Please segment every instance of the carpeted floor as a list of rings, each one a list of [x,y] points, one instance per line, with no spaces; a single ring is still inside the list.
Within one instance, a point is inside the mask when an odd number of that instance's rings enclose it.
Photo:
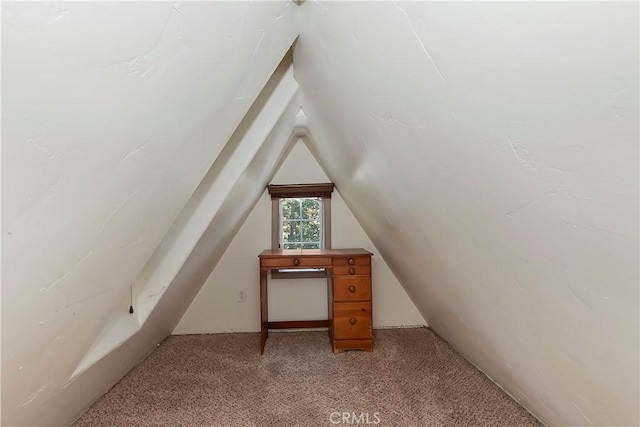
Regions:
[[[535,419],[431,331],[424,329],[375,330],[375,350],[371,353],[356,351],[333,355],[326,332],[299,332],[271,333],[263,357],[259,353],[259,334],[234,334],[170,336],[162,345],[99,400],[75,423],[73,427],[92,426],[320,426],[345,425],[414,426],[541,426]]]

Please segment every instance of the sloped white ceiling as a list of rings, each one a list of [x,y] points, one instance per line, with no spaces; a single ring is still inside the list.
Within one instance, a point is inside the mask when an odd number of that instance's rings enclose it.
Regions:
[[[294,58],[317,157],[430,326],[540,418],[552,425],[638,425],[638,3],[549,2],[306,2],[302,7],[299,39]]]
[[[254,101],[297,36],[297,5],[286,2],[203,2],[181,3],[78,2],[74,3],[2,3],[3,148],[2,425],[66,425],[170,333],[201,284],[195,282],[169,287],[176,272],[155,283],[157,307],[148,309],[147,316],[135,324],[140,312],[128,315],[129,289],[226,145]],[[195,241],[186,243],[181,252],[189,253],[200,235],[208,237],[183,273],[195,279],[204,263],[223,251],[237,228],[237,220],[247,214],[268,180],[286,144],[298,110],[297,85],[289,72],[291,83],[287,99],[281,99],[253,135],[262,141],[236,144],[246,150],[234,164],[234,173],[221,172],[217,184],[225,189],[224,201],[217,203],[209,218],[225,233],[206,234],[206,224],[200,227]],[[280,138],[268,138],[280,114],[289,122]]]
[[[309,147],[429,325],[538,416],[553,425],[638,425],[638,5],[634,3],[421,2],[417,3],[262,2],[92,3],[3,3],[2,65],[3,93],[2,425],[64,425],[77,415],[169,334],[262,192],[298,129],[297,107],[301,104],[308,116]],[[241,142],[258,118],[249,110],[300,31],[294,62],[302,99],[293,80],[274,108],[248,143]],[[160,253],[170,254],[171,270],[158,281],[140,281],[145,272],[153,273]],[[183,225],[194,223],[182,252],[163,243],[181,241]],[[136,312],[128,318],[128,295],[133,284]],[[225,188],[224,198],[208,197],[213,188]],[[212,208],[205,216],[198,208],[202,201]]]

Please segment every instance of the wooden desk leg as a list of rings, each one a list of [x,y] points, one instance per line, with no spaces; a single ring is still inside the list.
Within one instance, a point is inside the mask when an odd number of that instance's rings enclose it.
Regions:
[[[260,295],[261,317],[261,329],[260,346],[261,356],[264,352],[265,345],[268,337],[268,312],[267,289],[267,276],[268,270],[262,269],[260,271]]]

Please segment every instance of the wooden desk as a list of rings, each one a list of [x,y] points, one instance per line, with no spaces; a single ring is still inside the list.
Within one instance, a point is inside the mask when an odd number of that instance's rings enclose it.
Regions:
[[[371,265],[371,253],[363,249],[300,249],[298,250],[265,250],[259,255],[260,263],[261,336],[261,353],[263,355],[269,329],[328,327],[330,338],[334,354],[349,349],[373,350],[372,316]],[[328,284],[328,319],[324,320],[273,322],[268,321],[267,280],[269,270],[286,269],[304,269],[321,268],[327,270]]]

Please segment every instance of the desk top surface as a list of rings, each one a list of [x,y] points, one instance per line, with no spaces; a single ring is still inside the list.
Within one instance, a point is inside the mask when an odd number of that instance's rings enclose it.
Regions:
[[[365,255],[372,256],[372,253],[362,248],[357,248],[353,249],[293,249],[285,250],[281,249],[273,250],[266,250],[257,256],[262,258],[298,257],[313,256],[338,256],[361,255]]]

